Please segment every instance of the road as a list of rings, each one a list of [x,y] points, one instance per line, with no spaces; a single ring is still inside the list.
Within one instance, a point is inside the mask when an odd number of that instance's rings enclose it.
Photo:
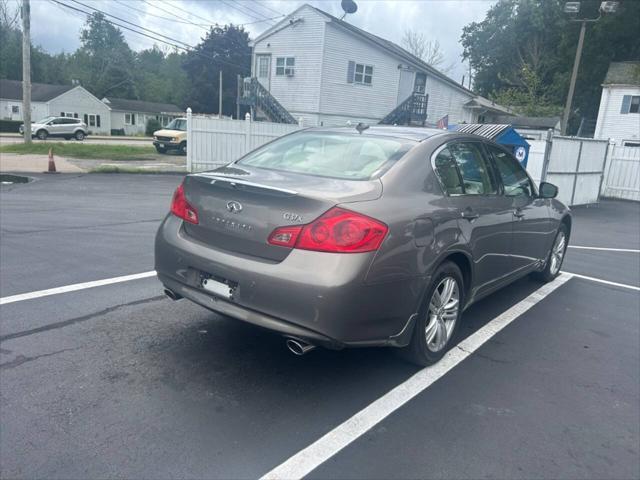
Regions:
[[[616,286],[575,276],[537,299],[526,312],[509,316],[513,321],[410,400],[391,410],[361,436],[346,428],[345,444],[329,443],[321,463],[304,454],[293,468],[288,460],[377,401],[399,385],[407,385],[417,373],[428,376],[437,370],[418,371],[388,349],[316,350],[301,358],[290,355],[279,336],[209,312],[186,301],[173,302],[162,296],[160,284],[152,277],[5,304],[0,307],[0,469],[4,478],[258,478],[280,465],[313,478],[638,478],[640,474],[640,355],[638,341],[640,334],[640,204],[604,201],[598,208],[575,208],[572,246],[628,249],[633,251],[570,249],[563,270],[627,286]],[[38,175],[34,183],[0,187],[0,297],[5,298],[18,294],[153,270],[153,236],[181,177],[166,175]],[[459,340],[467,342],[506,312],[518,310],[542,285],[527,278],[480,302],[465,313]]]
[[[139,138],[123,137],[121,138],[116,136],[110,137],[98,137],[88,136],[82,143],[97,144],[124,145],[133,146],[151,146],[152,139],[143,137]],[[18,135],[2,134],[0,137],[0,146],[18,143],[23,143],[23,138]],[[49,142],[68,142],[61,138],[56,138],[52,137],[47,140]],[[39,142],[40,140],[34,138],[33,142]],[[69,140],[69,142],[77,142],[74,140]]]

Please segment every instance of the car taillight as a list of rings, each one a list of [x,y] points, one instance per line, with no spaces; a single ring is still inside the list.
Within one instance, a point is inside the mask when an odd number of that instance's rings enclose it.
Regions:
[[[194,224],[198,224],[198,214],[196,209],[188,203],[185,197],[183,183],[176,190],[173,196],[171,207],[171,213],[188,222]]]
[[[301,226],[288,226],[276,228],[267,239],[270,244],[292,248],[325,252],[344,253],[360,253],[378,250],[388,231],[388,226],[372,218],[345,209],[334,207],[309,224]]]

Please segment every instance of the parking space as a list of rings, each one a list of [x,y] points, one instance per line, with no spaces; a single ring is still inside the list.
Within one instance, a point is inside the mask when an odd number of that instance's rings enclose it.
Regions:
[[[604,201],[595,208],[575,208],[572,246],[625,249],[629,251],[570,249],[563,270],[628,286],[621,287],[579,278],[566,278],[526,312],[520,308],[542,285],[527,277],[467,310],[458,340],[470,342],[478,332],[490,331],[497,316],[514,311],[504,329],[488,336],[489,340],[366,431],[329,446],[324,463],[302,455],[303,467],[286,462],[420,372],[387,349],[317,350],[301,358],[290,355],[279,336],[212,313],[185,301],[172,302],[161,296],[160,284],[152,277],[5,304],[0,307],[0,399],[2,404],[0,445],[3,478],[257,478],[284,464],[293,477],[307,475],[312,478],[481,478],[637,478],[640,474],[640,346],[640,204]],[[0,189],[0,294],[2,298],[43,289],[153,270],[153,237],[180,177],[167,175],[73,176],[60,175]]]

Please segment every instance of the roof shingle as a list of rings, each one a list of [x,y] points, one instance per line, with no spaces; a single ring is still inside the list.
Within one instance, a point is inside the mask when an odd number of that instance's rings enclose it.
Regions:
[[[46,102],[51,100],[76,87],[75,85],[60,85],[36,83],[32,83],[31,94],[31,102]],[[22,81],[14,80],[0,79],[0,98],[12,100],[22,100]]]
[[[606,85],[625,85],[640,86],[640,61],[629,61],[627,62],[612,62],[609,67],[608,71],[603,84]]]
[[[160,113],[176,113],[181,114],[184,112],[180,108],[172,104],[151,102],[111,97],[106,97],[102,100],[113,110],[159,114]]]

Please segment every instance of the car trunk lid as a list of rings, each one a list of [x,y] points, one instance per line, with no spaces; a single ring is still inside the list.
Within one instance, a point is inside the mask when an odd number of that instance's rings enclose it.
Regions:
[[[288,225],[297,225],[309,223],[338,203],[373,200],[379,198],[382,192],[382,186],[380,180],[346,180],[234,165],[230,165],[213,171],[186,176],[184,187],[187,200],[198,212],[199,221],[197,225],[185,223],[185,232],[195,239],[210,246],[245,255],[276,261],[282,261],[291,252],[289,248],[271,245],[267,241],[270,234],[277,227]]]

